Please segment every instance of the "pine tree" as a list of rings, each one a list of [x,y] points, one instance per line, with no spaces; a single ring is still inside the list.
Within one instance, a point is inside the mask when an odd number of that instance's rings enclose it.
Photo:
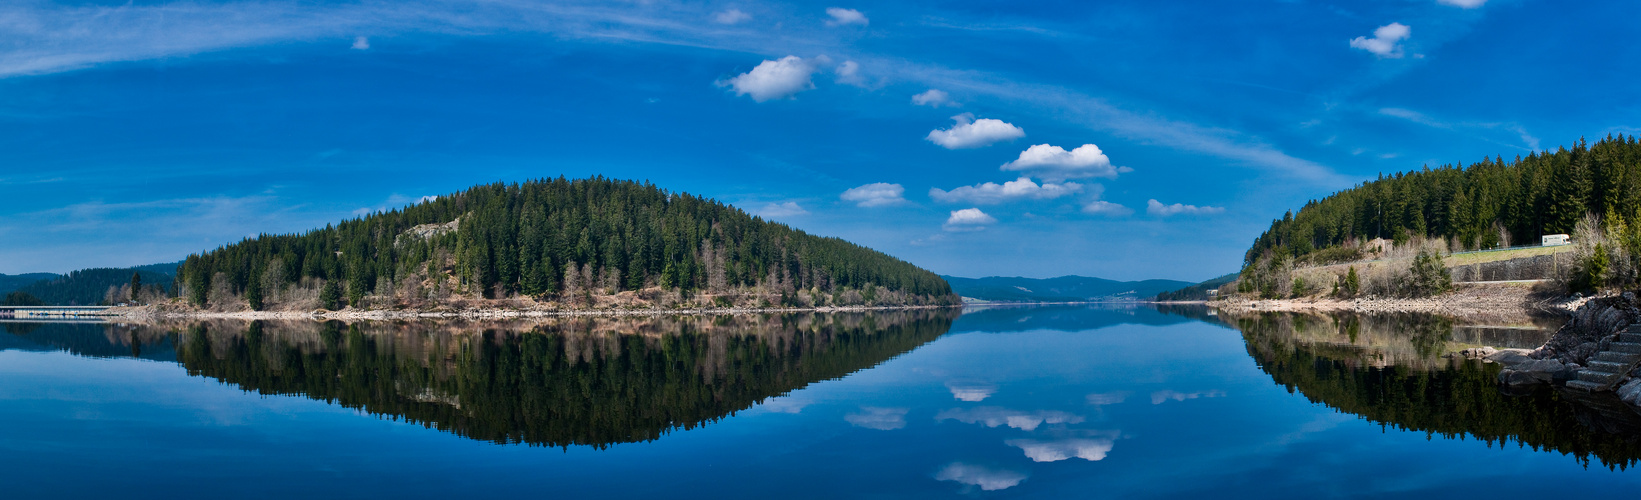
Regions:
[[[257,279],[249,280],[244,296],[249,307],[253,310],[260,310],[264,307],[261,280]]]
[[[337,310],[341,309],[341,291],[335,280],[328,280],[322,285],[319,297],[320,307],[327,310]]]

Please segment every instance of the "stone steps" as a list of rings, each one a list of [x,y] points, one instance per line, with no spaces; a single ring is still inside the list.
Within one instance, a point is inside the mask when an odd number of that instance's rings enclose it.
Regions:
[[[1641,354],[1641,342],[1614,342],[1610,344],[1609,351]]]
[[[1609,387],[1608,385],[1600,384],[1583,380],[1572,380],[1567,382],[1567,387],[1592,392],[1602,391]]]
[[[1598,360],[1588,361],[1588,365],[1584,368],[1588,371],[1617,374],[1628,373],[1631,364]]]
[[[1641,354],[1612,351],[1605,351],[1598,354],[1592,359],[1600,361],[1627,364],[1633,363],[1641,359]]]
[[[1578,371],[1574,379],[1567,383],[1567,387],[1592,392],[1613,390],[1614,386],[1628,375],[1641,361],[1641,324],[1632,324],[1619,334],[1617,341],[1610,342],[1606,350],[1598,353],[1588,361],[1588,365]]]
[[[1586,369],[1582,369],[1577,374],[1579,380],[1593,383],[1602,384],[1604,388],[1600,390],[1607,390],[1622,378],[1622,374]]]

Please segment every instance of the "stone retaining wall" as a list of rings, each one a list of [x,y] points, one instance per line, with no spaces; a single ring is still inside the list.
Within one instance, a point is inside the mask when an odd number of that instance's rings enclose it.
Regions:
[[[1564,256],[1559,252],[1553,254],[1458,266],[1450,268],[1452,279],[1456,282],[1528,280],[1551,279],[1556,277],[1560,267],[1568,265],[1571,255]]]

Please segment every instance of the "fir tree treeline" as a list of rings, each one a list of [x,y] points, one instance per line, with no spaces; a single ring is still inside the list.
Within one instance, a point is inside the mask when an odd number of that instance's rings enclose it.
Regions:
[[[888,302],[946,303],[956,300],[941,277],[888,255],[835,238],[818,237],[752,216],[715,200],[662,190],[648,183],[599,178],[572,180],[562,178],[484,185],[405,208],[367,216],[298,235],[264,235],[187,258],[179,270],[179,285],[193,304],[219,306],[228,301],[249,302],[253,308],[305,289],[327,309],[347,304],[359,306],[366,297],[426,297],[445,292],[475,298],[537,297],[575,304],[593,294],[658,287],[688,296],[697,292],[723,295],[752,290],[787,305],[841,305]]]
[[[1582,138],[1575,146],[1551,152],[1537,152],[1508,161],[1499,156],[1464,167],[1451,165],[1386,176],[1305,204],[1297,213],[1290,211],[1259,236],[1244,257],[1248,265],[1271,253],[1302,259],[1351,242],[1382,237],[1402,241],[1417,235],[1455,242],[1454,249],[1480,249],[1535,242],[1544,234],[1572,233],[1579,220],[1591,212],[1603,220],[1633,220],[1641,216],[1641,144],[1634,136],[1609,136],[1590,146]]]

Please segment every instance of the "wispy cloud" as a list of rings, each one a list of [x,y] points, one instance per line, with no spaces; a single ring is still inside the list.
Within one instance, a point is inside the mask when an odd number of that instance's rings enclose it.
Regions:
[[[1198,206],[1179,203],[1169,204],[1164,204],[1155,199],[1148,200],[1147,213],[1154,216],[1163,217],[1167,217],[1177,215],[1209,215],[1222,213],[1226,210],[1222,207],[1206,206]]]
[[[836,79],[837,83],[861,87],[867,87],[868,85],[864,76],[860,71],[860,65],[854,61],[844,61],[835,68]]]
[[[859,25],[864,26],[869,24],[869,19],[859,10],[835,7],[825,9],[827,14],[831,19],[825,23],[829,26]]]
[[[1539,148],[1540,140],[1526,131],[1521,124],[1513,122],[1454,122],[1438,119],[1417,111],[1395,107],[1386,107],[1378,110],[1379,114],[1435,128],[1457,132],[1472,138],[1504,146],[1532,151]],[[1496,140],[1482,135],[1468,132],[1479,130],[1501,130],[1511,132],[1522,141],[1521,144],[1513,144]]]
[[[606,2],[530,2],[511,0],[438,2],[412,0],[319,6],[295,2],[97,6],[64,6],[35,1],[0,4],[0,77],[68,71],[106,63],[147,60],[282,43],[330,39],[350,40],[362,32],[384,35],[422,32],[476,35],[507,32],[546,33],[570,38],[654,43],[767,54],[845,52],[848,45],[829,30],[805,31],[793,25],[780,32],[762,32],[731,25],[698,22],[718,12],[699,5],[664,2],[613,5]],[[865,66],[884,68],[884,84],[908,83],[1053,110],[1096,131],[1105,131],[1133,141],[1213,156],[1238,164],[1329,187],[1347,186],[1355,181],[1313,161],[1293,157],[1255,137],[1231,130],[1169,119],[1149,110],[1138,112],[1061,86],[1034,84],[980,71],[936,67],[894,56],[858,54],[851,59]]]
[[[1134,210],[1123,205],[1103,200],[1093,200],[1083,205],[1081,211],[1086,214],[1116,217],[1128,216],[1133,214]]]
[[[797,203],[792,201],[777,203],[768,203],[757,209],[753,212],[754,214],[767,219],[773,219],[788,218],[808,214],[809,212]]]
[[[1441,4],[1459,7],[1466,9],[1472,9],[1482,7],[1488,0],[1437,0]]]
[[[944,106],[951,106],[956,107],[961,105],[951,100],[948,93],[938,89],[930,89],[926,91],[912,96],[911,101],[914,105],[927,106],[938,108]]]
[[[738,9],[731,8],[726,10],[715,13],[712,16],[713,21],[720,24],[733,25],[745,21],[750,20],[753,16]]]

